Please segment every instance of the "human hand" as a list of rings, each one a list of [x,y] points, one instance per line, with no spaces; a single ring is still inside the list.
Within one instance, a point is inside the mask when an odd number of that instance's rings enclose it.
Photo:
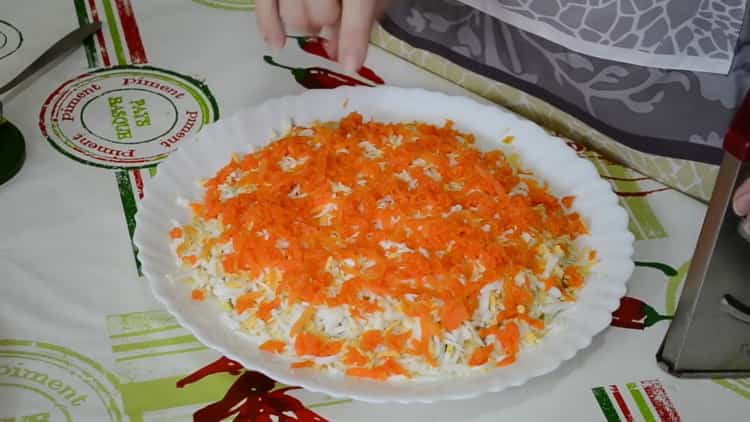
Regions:
[[[323,30],[328,41],[325,46],[329,56],[339,61],[347,72],[355,72],[363,65],[366,56],[371,29],[374,22],[385,10],[390,0],[256,0],[256,18],[265,42],[272,48],[279,49],[284,46],[286,39],[285,30],[292,30],[305,35],[319,35]]]
[[[746,230],[746,232],[750,233],[750,179],[747,179],[740,187],[737,191],[734,198],[734,208],[738,215],[746,217],[744,226]]]

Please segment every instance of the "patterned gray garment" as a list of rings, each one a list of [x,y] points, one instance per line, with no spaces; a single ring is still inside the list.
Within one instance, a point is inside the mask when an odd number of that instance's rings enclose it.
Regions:
[[[578,52],[602,58],[617,60],[638,65],[726,74],[730,68],[748,0],[459,0],[531,33],[539,35]]]
[[[657,68],[585,55],[501,21],[475,8],[454,0],[401,0],[394,3],[381,23],[388,32],[412,45],[439,55],[469,70],[517,88],[542,99],[581,120],[624,145],[646,153],[714,164],[720,162],[722,138],[735,111],[750,86],[750,13],[741,0],[669,0],[667,6],[677,4],[684,7],[661,7],[662,0],[493,0],[504,4],[517,4],[515,12],[530,15],[534,19],[598,45],[619,45],[643,52],[669,54],[680,53],[717,59],[734,58],[727,74]],[[659,26],[662,16],[640,7],[643,3],[671,15],[666,28],[657,34],[645,35],[648,29]],[[599,19],[589,18],[590,10],[613,4],[621,7],[615,13],[600,14]],[[634,5],[633,13],[621,9],[623,4]]]

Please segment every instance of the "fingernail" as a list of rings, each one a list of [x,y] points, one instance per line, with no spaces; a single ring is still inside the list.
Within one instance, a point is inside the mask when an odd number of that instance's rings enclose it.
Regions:
[[[354,56],[347,54],[343,55],[341,62],[344,70],[344,71],[350,73],[355,73],[357,70],[357,62]]]
[[[276,54],[283,48],[284,40],[276,37],[270,37],[272,38],[265,37],[264,40],[267,46]]]
[[[745,239],[749,241],[750,241],[750,217],[748,217],[743,220],[738,230],[739,230],[740,235]]]
[[[337,60],[337,52],[335,48],[335,44],[330,41],[326,40],[323,44],[325,50],[329,57],[334,60]]]
[[[750,214],[750,194],[745,194],[736,198],[734,202],[734,209],[737,214],[743,216]]]

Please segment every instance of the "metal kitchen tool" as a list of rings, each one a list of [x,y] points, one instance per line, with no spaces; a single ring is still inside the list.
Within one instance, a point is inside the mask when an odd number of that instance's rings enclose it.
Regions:
[[[724,156],[714,190],[674,318],[657,354],[657,360],[661,368],[676,376],[698,378],[723,377],[750,377],[750,236],[741,225],[741,219],[733,211],[732,203],[734,194],[739,186],[750,176],[750,93],[748,93],[734,118],[726,135],[724,145]]]
[[[76,48],[88,37],[97,31],[101,28],[101,22],[94,22],[80,27],[72,31],[49,48],[40,56],[13,79],[0,88],[0,95],[9,91],[51,62],[63,54]],[[2,102],[0,102],[0,121],[3,117]]]
[[[77,48],[88,37],[101,28],[101,22],[95,22],[81,27],[71,32],[53,45],[8,83],[0,87],[0,95],[9,91],[51,62],[63,54]],[[25,159],[25,144],[22,136],[18,129],[3,118],[3,104],[0,100],[0,186],[18,173]]]

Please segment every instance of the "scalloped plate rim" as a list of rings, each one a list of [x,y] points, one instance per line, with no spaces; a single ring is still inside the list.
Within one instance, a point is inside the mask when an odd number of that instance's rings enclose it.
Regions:
[[[556,356],[525,375],[507,379],[497,375],[498,382],[484,387],[467,388],[459,392],[438,394],[419,394],[400,398],[395,394],[373,394],[345,391],[316,383],[315,378],[320,377],[341,380],[341,376],[321,375],[321,371],[310,370],[279,372],[261,362],[252,361],[206,335],[191,319],[191,314],[184,315],[175,299],[169,295],[168,287],[170,283],[164,275],[155,274],[151,260],[142,258],[149,249],[149,243],[145,241],[148,235],[144,233],[149,226],[149,221],[144,219],[150,204],[159,203],[160,199],[153,199],[148,195],[155,187],[164,171],[160,171],[144,187],[144,196],[136,216],[136,229],[133,240],[139,251],[144,276],[148,279],[153,294],[177,320],[180,324],[189,330],[200,342],[230,358],[243,364],[246,368],[259,371],[284,384],[300,386],[311,391],[320,392],[336,397],[350,398],[375,403],[395,402],[400,403],[430,403],[441,400],[453,400],[473,398],[488,392],[496,392],[522,385],[531,379],[553,372],[592,343],[593,338],[607,328],[611,320],[611,313],[617,308],[620,298],[625,294],[626,284],[633,272],[634,266],[632,258],[634,237],[627,229],[627,215],[618,202],[610,187],[604,195],[612,214],[620,214],[619,230],[614,233],[625,235],[622,246],[625,250],[622,270],[608,292],[612,295],[608,300],[591,309],[600,319],[595,327],[585,326],[587,333],[583,336],[574,337],[580,340],[565,346],[564,355]],[[302,103],[317,97],[348,100],[353,97],[362,96],[378,91],[377,95],[400,95],[433,96],[448,103],[454,102],[473,107],[484,112],[504,113],[511,122],[543,138],[555,138],[538,125],[497,106],[481,103],[466,97],[450,95],[414,88],[379,87],[375,88],[344,87],[326,91],[307,91],[298,95],[290,95],[269,99],[256,106],[242,109],[204,128],[196,136],[182,141],[183,145],[159,165],[162,170],[173,170],[168,166],[198,150],[199,140],[207,136],[211,136],[244,117],[259,114],[280,105]],[[590,182],[591,186],[603,181],[591,163],[577,156],[573,157],[561,150],[561,155],[569,155],[571,164],[575,159],[589,174],[593,170],[597,177]],[[404,384],[438,384],[445,379]],[[465,380],[475,377],[470,375],[465,377],[450,378],[456,380]],[[386,383],[398,391],[400,383]],[[308,371],[316,372],[313,378],[303,376]],[[372,381],[363,380],[362,385],[374,385]],[[379,388],[385,383],[377,383]]]

